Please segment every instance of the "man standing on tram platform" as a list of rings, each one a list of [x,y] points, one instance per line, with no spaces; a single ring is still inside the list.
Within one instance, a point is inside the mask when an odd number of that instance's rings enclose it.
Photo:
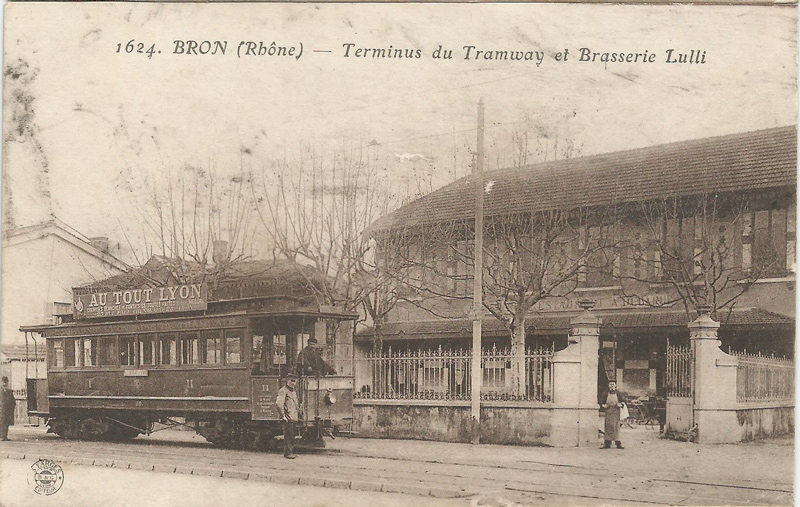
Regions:
[[[296,376],[290,373],[287,377],[286,383],[278,392],[276,400],[276,405],[283,424],[284,440],[284,457],[288,459],[295,459],[294,448],[294,441],[296,429],[296,425],[299,421],[300,413],[300,405],[296,389]]]
[[[312,336],[308,341],[307,346],[302,349],[297,358],[297,369],[298,375],[319,376],[335,375],[337,371],[322,358],[322,348],[317,345],[317,340]]]

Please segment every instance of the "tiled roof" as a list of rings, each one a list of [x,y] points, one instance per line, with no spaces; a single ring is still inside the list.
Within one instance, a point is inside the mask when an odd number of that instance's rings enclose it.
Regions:
[[[607,205],[613,203],[634,202],[678,196],[698,195],[708,192],[727,192],[770,188],[797,185],[797,127],[793,125],[744,133],[679,142],[643,148],[486,172],[484,178],[486,182],[494,182],[485,197],[485,212],[487,216],[498,214]],[[473,217],[474,212],[473,178],[465,177],[412,202],[375,222],[369,229],[376,230]]]
[[[440,319],[436,320],[391,322],[384,324],[381,329],[383,339],[395,340],[400,339],[427,339],[466,338],[471,336],[472,330],[471,320],[463,319]],[[593,313],[602,320],[602,330],[616,329],[620,330],[666,328],[685,328],[688,322],[685,312],[681,311],[643,310],[644,311],[606,312],[598,311]],[[795,319],[756,308],[736,309],[729,314],[724,312],[719,315],[723,328],[730,326],[769,326],[794,327]],[[564,333],[570,328],[569,322],[577,313],[541,314],[529,317],[526,321],[528,334],[545,334]],[[507,337],[508,332],[497,318],[483,318],[482,329],[484,337]],[[357,341],[365,341],[374,337],[374,327],[358,331],[356,337]]]

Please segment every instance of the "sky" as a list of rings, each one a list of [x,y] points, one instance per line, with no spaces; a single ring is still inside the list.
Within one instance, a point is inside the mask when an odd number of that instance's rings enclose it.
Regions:
[[[379,157],[387,188],[402,195],[436,188],[469,173],[475,143],[477,102],[486,101],[487,168],[513,166],[514,134],[527,133],[531,142],[529,162],[566,156],[579,156],[797,123],[796,9],[792,7],[754,7],[667,5],[372,4],[198,4],[14,3],[5,7],[5,67],[27,64],[22,76],[4,81],[4,182],[16,225],[24,225],[45,219],[49,211],[87,236],[105,235],[134,244],[142,240],[141,213],[170,180],[181,179],[186,165],[212,170],[223,178],[241,171],[268,172],[276,159],[291,166],[310,153],[325,166],[339,150],[364,148]],[[579,62],[580,48],[600,53],[655,53],[654,63]],[[225,55],[174,55],[175,40],[228,41]],[[236,56],[241,40],[303,49],[302,56]],[[476,51],[540,52],[543,60],[521,61],[473,59]],[[355,57],[356,49],[389,49],[419,50],[421,58]],[[704,64],[666,64],[666,49],[704,55]],[[431,53],[440,46],[453,50],[453,59],[434,59]],[[140,41],[144,51],[155,44],[152,57],[135,52]],[[464,46],[474,46],[466,60]],[[133,39],[133,54],[124,48]]]

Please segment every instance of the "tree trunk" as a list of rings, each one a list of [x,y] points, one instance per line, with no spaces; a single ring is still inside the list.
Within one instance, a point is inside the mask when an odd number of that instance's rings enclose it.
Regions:
[[[525,318],[515,319],[511,332],[511,353],[512,357],[511,364],[511,395],[518,397],[524,397],[526,393],[525,342],[526,338],[525,333]]]
[[[377,322],[377,320],[374,324],[373,347],[373,353],[380,353],[382,350],[383,341],[382,336],[382,322]]]

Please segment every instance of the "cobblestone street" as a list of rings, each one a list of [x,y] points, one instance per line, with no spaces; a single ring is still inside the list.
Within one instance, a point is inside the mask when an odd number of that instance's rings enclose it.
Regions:
[[[80,490],[82,481],[119,481],[156,487],[162,496],[142,495],[112,498],[105,505],[156,505],[163,495],[174,495],[187,487],[195,493],[183,497],[188,505],[208,505],[213,497],[198,496],[196,491],[215,491],[220,484],[233,499],[239,494],[264,499],[255,505],[274,505],[270,495],[285,499],[294,505],[332,505],[347,502],[374,502],[377,497],[382,505],[430,504],[435,505],[478,505],[627,504],[742,505],[791,504],[793,500],[793,441],[788,439],[733,445],[701,445],[661,440],[656,430],[639,427],[624,433],[626,449],[603,451],[593,448],[558,449],[554,448],[456,444],[434,442],[338,438],[324,450],[303,453],[293,462],[279,455],[215,449],[189,431],[166,431],[123,444],[65,441],[44,433],[42,428],[12,428],[11,441],[1,445],[3,491],[15,493],[14,500],[4,494],[4,505],[38,505],[32,487],[24,488],[32,479],[19,476],[38,458],[50,458],[62,463],[73,493]]]

